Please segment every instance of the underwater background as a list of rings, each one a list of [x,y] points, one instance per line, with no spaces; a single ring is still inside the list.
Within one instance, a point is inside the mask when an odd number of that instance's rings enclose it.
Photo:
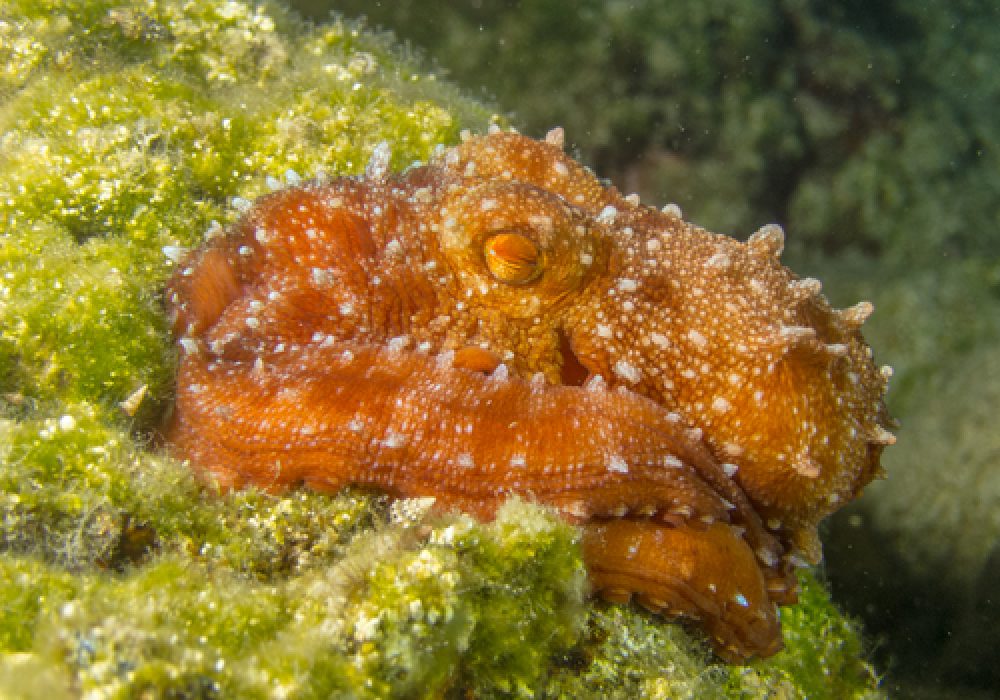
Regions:
[[[279,4],[7,0],[0,13],[0,697],[849,697],[1000,698],[1000,421],[1000,8],[989,2],[823,2],[803,0],[628,2],[296,2],[290,10]],[[456,516],[428,521],[363,493],[210,496],[151,440],[170,400],[174,358],[159,295],[171,268],[162,248],[196,245],[206,230],[235,218],[232,199],[267,192],[266,178],[359,173],[377,142],[391,141],[396,168],[493,121],[536,136],[563,125],[572,153],[622,188],[654,203],[677,202],[689,221],[742,238],[771,220],[787,229],[786,263],[799,274],[818,277],[835,306],[871,299],[877,311],[864,329],[879,362],[895,367],[887,403],[901,425],[883,460],[888,476],[824,526],[825,564],[803,578],[803,603],[783,611],[786,651],[764,662],[734,668],[714,662],[697,634],[629,607],[588,602],[573,530],[539,508],[514,503],[490,526]]]

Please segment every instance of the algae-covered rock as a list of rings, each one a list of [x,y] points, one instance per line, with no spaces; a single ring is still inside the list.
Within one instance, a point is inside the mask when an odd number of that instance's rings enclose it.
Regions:
[[[148,697],[207,698],[624,696],[635,689],[652,696],[847,697],[876,693],[876,682],[860,656],[858,631],[831,606],[818,584],[806,580],[803,605],[783,611],[788,652],[741,669],[714,662],[698,634],[634,608],[588,602],[577,531],[537,505],[509,503],[493,523],[481,524],[461,515],[429,516],[418,501],[389,507],[379,495],[348,491],[334,496],[297,491],[278,497],[251,490],[222,496],[205,487],[157,444],[156,430],[169,410],[174,357],[159,296],[179,247],[192,246],[237,215],[245,200],[300,177],[358,174],[379,141],[392,142],[394,168],[426,157],[436,144],[454,140],[461,128],[485,129],[489,112],[413,66],[384,39],[341,19],[309,27],[275,5],[167,0],[125,5],[99,0],[13,0],[0,9],[0,570],[0,694],[4,697]]]

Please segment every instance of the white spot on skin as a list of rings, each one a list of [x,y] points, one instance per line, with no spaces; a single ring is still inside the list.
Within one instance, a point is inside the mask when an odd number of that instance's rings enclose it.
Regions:
[[[618,289],[623,292],[635,292],[638,288],[638,282],[632,279],[626,278],[621,278],[618,283]]]
[[[618,213],[617,209],[611,205],[606,205],[596,217],[596,221],[601,224],[610,226],[614,224],[616,218]]]
[[[524,468],[526,465],[526,459],[524,455],[520,454],[515,454],[510,459],[510,466],[516,468]]]
[[[738,470],[738,465],[731,463],[722,463],[722,468],[727,477],[732,478],[734,477]]]
[[[613,368],[616,375],[625,380],[634,384],[640,382],[642,377],[640,370],[626,360],[622,359],[617,361]]]
[[[679,219],[682,218],[682,211],[680,207],[675,203],[668,203],[661,209],[662,213],[675,217]]]
[[[406,436],[393,430],[389,430],[386,435],[382,443],[386,448],[400,448],[406,445],[407,441]]]
[[[490,375],[490,380],[500,383],[506,382],[509,378],[509,370],[506,364],[500,362]]]
[[[731,409],[731,405],[729,401],[723,397],[716,397],[713,401],[711,406],[713,411],[720,413],[726,413]]]
[[[663,459],[663,466],[670,468],[681,468],[684,466],[682,461],[674,455],[666,455]]]
[[[663,349],[669,348],[669,341],[667,337],[661,334],[653,331],[650,335],[650,339],[654,344]]]
[[[603,376],[599,374],[594,374],[586,380],[583,386],[585,390],[597,392],[602,392],[606,390],[607,386]]]
[[[475,463],[472,454],[467,452],[461,452],[456,457],[456,464],[461,467],[466,468],[471,468],[475,466]]]
[[[628,466],[626,461],[619,455],[613,455],[609,460],[607,466],[607,471],[615,473],[628,473]]]
[[[399,239],[393,238],[385,245],[385,255],[391,257],[397,257],[403,255],[403,249]]]
[[[609,325],[603,324],[597,324],[595,329],[598,336],[602,338],[608,339],[612,338],[612,330]]]
[[[719,252],[708,258],[704,263],[705,267],[719,269],[725,269],[729,267],[731,263],[730,257],[726,253]]]
[[[687,334],[687,339],[699,349],[705,349],[709,343],[705,336],[695,329],[690,329]]]
[[[409,337],[405,335],[401,336],[397,336],[390,339],[387,344],[387,348],[391,354],[397,354],[406,348],[409,343]]]

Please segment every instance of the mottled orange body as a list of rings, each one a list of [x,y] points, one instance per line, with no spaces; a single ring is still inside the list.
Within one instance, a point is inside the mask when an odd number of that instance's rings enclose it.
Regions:
[[[183,261],[166,295],[182,352],[175,409],[168,437],[175,452],[228,488],[252,484],[274,491],[301,484],[331,492],[350,484],[374,485],[400,497],[434,496],[439,507],[461,509],[488,519],[511,494],[551,505],[582,527],[584,551],[594,588],[615,601],[635,596],[648,608],[701,620],[721,654],[731,660],[774,653],[781,645],[775,605],[793,600],[795,558],[818,559],[817,522],[855,496],[875,475],[883,446],[892,442],[882,401],[888,371],[878,371],[858,330],[871,305],[833,311],[814,280],[797,278],[780,264],[781,230],[766,226],[744,243],[690,226],[673,211],[648,208],[608,187],[563,153],[559,129],[542,142],[499,131],[438,153],[429,165],[395,175],[387,173],[387,153],[378,150],[365,176],[297,186],[261,198],[237,224]]]

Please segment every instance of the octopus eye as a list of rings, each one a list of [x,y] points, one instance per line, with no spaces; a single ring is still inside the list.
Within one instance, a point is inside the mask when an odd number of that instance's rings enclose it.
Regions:
[[[518,233],[505,232],[496,234],[487,240],[484,247],[484,253],[486,264],[491,273],[497,280],[512,284],[525,284],[535,279],[541,272],[541,256],[537,245],[530,238]]]

